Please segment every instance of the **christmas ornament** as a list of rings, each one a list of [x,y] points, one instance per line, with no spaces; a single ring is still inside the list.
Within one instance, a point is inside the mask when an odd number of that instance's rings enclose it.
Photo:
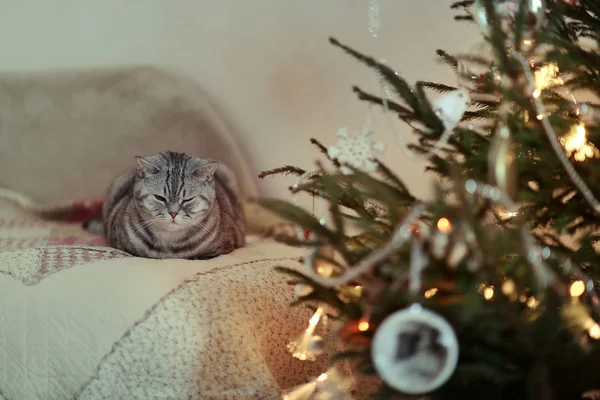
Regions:
[[[381,142],[371,140],[372,130],[367,123],[360,132],[350,134],[346,128],[341,128],[338,133],[339,140],[337,144],[329,147],[328,152],[329,157],[338,161],[342,164],[346,164],[354,168],[372,172],[376,170],[377,165],[374,160],[378,153],[382,153],[386,146]],[[348,175],[352,174],[352,170],[346,166],[342,165],[340,171],[344,174]]]
[[[377,372],[387,385],[401,392],[409,394],[421,394],[433,391],[449,379],[457,366],[459,350],[457,338],[452,328],[442,317],[415,304],[409,308],[395,312],[384,321],[375,333],[371,353]]]
[[[495,185],[503,192],[511,198],[514,196],[516,189],[516,181],[517,179],[515,165],[515,158],[512,149],[512,142],[510,136],[510,130],[504,125],[500,125],[497,129],[488,156],[488,169],[490,182]]]
[[[432,104],[434,112],[435,112],[442,122],[446,131],[452,131],[459,123],[467,109],[470,103],[470,97],[468,89],[464,88],[460,88],[460,89],[444,94],[434,100]]]
[[[516,26],[516,21],[519,11],[521,0],[500,0],[494,2],[494,8],[500,29],[510,39],[514,38]],[[523,40],[531,40],[542,26],[545,20],[545,14],[546,8],[543,0],[525,0],[525,24],[522,37]],[[485,0],[476,0],[472,7],[471,11],[472,15],[484,35],[489,37],[492,31],[491,23],[488,21],[488,17],[485,8]]]

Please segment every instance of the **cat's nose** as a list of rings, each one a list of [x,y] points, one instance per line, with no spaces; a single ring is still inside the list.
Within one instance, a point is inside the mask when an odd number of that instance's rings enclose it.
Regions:
[[[169,212],[169,216],[170,214],[173,219],[179,214],[177,212]]]

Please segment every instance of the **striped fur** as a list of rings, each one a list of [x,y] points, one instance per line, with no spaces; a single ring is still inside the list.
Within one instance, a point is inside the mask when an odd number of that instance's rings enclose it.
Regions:
[[[222,164],[181,153],[163,152],[147,157],[136,157],[137,168],[126,172],[115,179],[108,190],[103,209],[103,230],[111,246],[141,257],[158,258],[206,259],[230,252],[245,244],[246,222],[236,181],[231,171]]]

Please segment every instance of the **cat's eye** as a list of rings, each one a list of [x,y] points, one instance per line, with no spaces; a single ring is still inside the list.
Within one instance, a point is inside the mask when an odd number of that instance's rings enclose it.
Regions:
[[[155,199],[157,199],[157,200],[162,202],[166,202],[166,199],[163,197],[158,195],[154,195]]]
[[[192,198],[187,198],[189,199],[185,199],[181,201],[182,206],[183,204],[191,202],[194,199]]]

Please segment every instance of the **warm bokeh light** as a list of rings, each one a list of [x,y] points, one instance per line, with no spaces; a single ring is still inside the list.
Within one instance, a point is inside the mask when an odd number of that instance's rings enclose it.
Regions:
[[[314,328],[318,323],[322,316],[323,316],[324,312],[323,308],[319,307],[315,312],[314,314],[309,321],[309,328],[307,329],[312,329],[311,332],[314,331]]]
[[[357,296],[361,296],[363,292],[363,287],[359,285],[358,285],[354,287],[354,289],[356,292]]]
[[[600,325],[597,324],[597,323],[593,323],[595,324],[591,326],[588,332],[589,332],[590,337],[594,339],[600,339]]]
[[[318,274],[322,276],[327,278],[332,276],[334,271],[334,266],[330,263],[320,260],[317,263],[316,270]]]
[[[485,288],[483,292],[483,295],[486,300],[489,300],[493,298],[494,294],[494,288],[490,286],[490,287]]]
[[[540,96],[543,89],[555,86],[563,85],[564,81],[558,77],[559,72],[559,68],[556,64],[550,63],[540,68],[539,70],[535,71],[535,77],[534,75],[536,89],[533,94],[536,99]]]
[[[515,292],[516,286],[514,281],[510,279],[509,279],[505,281],[502,286],[502,292],[507,296],[512,294]]]
[[[426,298],[430,298],[434,296],[438,291],[438,289],[436,288],[432,288],[426,291],[425,290],[424,297]]]
[[[587,141],[585,124],[581,123],[573,126],[569,134],[563,138],[559,139],[569,157],[573,156],[575,160],[580,162],[585,161],[586,158],[593,158],[598,156],[598,151],[594,145]]]
[[[360,321],[358,325],[358,330],[362,332],[364,332],[368,330],[370,326],[369,322],[365,321]]]
[[[579,280],[574,282],[573,282],[570,287],[570,295],[573,297],[578,297],[582,295],[585,291],[585,285],[583,281]]]
[[[444,233],[450,233],[452,229],[452,226],[450,221],[446,218],[440,218],[437,222],[437,229]]]
[[[536,309],[539,305],[539,301],[534,297],[530,297],[527,301],[527,306],[532,309]]]

